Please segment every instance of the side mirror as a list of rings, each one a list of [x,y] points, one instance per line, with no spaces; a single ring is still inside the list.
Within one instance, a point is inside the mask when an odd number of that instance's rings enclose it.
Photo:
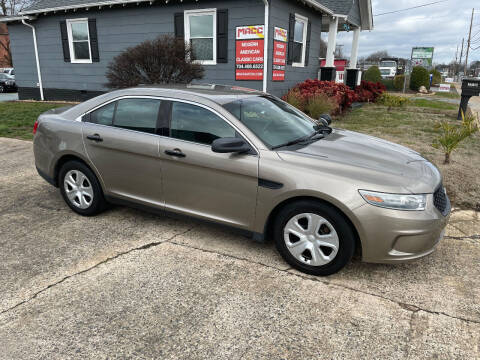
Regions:
[[[224,137],[226,138],[221,138],[214,140],[211,146],[213,152],[220,153],[241,153],[250,151],[251,149],[250,145],[243,139],[234,137]]]
[[[321,116],[320,114],[319,121],[325,123],[323,124],[327,126],[331,124],[332,120],[331,116],[328,114],[322,114]]]

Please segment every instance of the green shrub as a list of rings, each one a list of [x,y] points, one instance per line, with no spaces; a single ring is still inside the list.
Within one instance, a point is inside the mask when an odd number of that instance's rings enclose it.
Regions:
[[[437,85],[441,83],[442,81],[442,76],[440,72],[434,69],[433,68],[430,72],[433,76],[432,80],[432,84]]]
[[[387,91],[393,91],[395,90],[394,86],[394,82],[393,79],[383,79],[382,78],[381,83],[386,87]]]
[[[403,75],[396,75],[393,81],[394,89],[398,91],[402,91],[404,86],[405,76],[405,75],[401,74]]]
[[[319,119],[320,115],[325,114],[330,114],[336,106],[333,100],[329,98],[326,94],[322,93],[317,93],[309,99],[305,107],[305,111],[308,115],[314,119]]]
[[[303,97],[302,95],[298,89],[291,89],[285,96],[284,100],[291,105],[303,112],[305,111],[306,103],[304,95]]]
[[[402,107],[408,104],[409,103],[409,99],[405,97],[401,96],[394,95],[386,93],[384,93],[378,98],[377,102],[384,105],[388,107],[388,111],[389,111],[394,107]]]
[[[416,91],[418,91],[421,86],[425,86],[428,90],[429,89],[430,81],[428,70],[423,67],[419,66],[415,66],[417,67],[414,67],[411,74],[410,83],[410,89]]]
[[[362,78],[362,80],[366,81],[375,82],[379,82],[382,80],[381,73],[378,67],[379,66],[372,66],[364,72]]]
[[[441,148],[445,154],[444,164],[450,164],[450,156],[453,151],[458,148],[459,144],[465,139],[469,137],[479,130],[478,124],[474,116],[472,114],[465,116],[462,111],[462,124],[456,124],[446,120],[442,120],[436,127],[440,131],[437,137],[432,144],[433,147],[438,149]]]

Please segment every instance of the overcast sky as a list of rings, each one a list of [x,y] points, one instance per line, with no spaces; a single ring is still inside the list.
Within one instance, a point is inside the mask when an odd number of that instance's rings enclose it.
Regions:
[[[472,8],[476,6],[473,24],[472,36],[476,33],[472,47],[480,47],[480,0],[452,0],[425,7],[382,16],[374,16],[377,14],[406,8],[432,2],[436,0],[372,0],[374,17],[374,28],[371,32],[365,31],[361,32],[359,48],[359,56],[364,56],[376,51],[386,49],[391,56],[410,58],[411,48],[417,46],[435,46],[433,62],[438,63],[448,63],[454,59],[457,45],[461,46],[462,37],[467,38]],[[338,37],[337,44],[343,44],[345,54],[349,57],[351,45],[352,33],[341,32]],[[480,48],[475,51],[470,50],[469,61],[480,60]]]

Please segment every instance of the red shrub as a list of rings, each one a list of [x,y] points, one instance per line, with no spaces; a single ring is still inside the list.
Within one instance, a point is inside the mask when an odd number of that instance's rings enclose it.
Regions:
[[[386,86],[379,82],[376,83],[367,81],[362,81],[360,85],[355,88],[355,92],[357,96],[357,101],[362,102],[376,102],[377,98],[384,92],[386,91]]]
[[[332,112],[335,114],[341,113],[351,106],[353,102],[357,100],[356,94],[347,86],[343,84],[339,84],[332,81],[324,81],[307,79],[305,82],[298,84],[288,92],[298,92],[305,102],[316,95],[321,94],[326,94],[329,98],[333,100],[336,105]],[[288,94],[282,98],[286,101]]]

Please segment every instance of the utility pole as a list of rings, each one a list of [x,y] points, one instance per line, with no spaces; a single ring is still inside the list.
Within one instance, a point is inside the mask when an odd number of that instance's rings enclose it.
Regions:
[[[467,73],[468,61],[469,53],[471,42],[471,35],[473,22],[474,12],[474,7],[472,10],[471,20],[470,24],[469,35],[467,43],[466,57],[465,62],[464,71],[464,75],[468,74]]]
[[[457,46],[455,56],[455,61],[453,66],[453,70],[451,67],[450,70],[450,74],[448,75],[452,75],[452,71],[454,77],[456,75],[456,71],[458,66],[458,53],[459,47],[458,43]]]
[[[459,71],[460,67],[462,63],[463,54],[464,42],[464,38],[462,38],[462,43],[459,62],[458,64],[459,64],[457,71]]]

